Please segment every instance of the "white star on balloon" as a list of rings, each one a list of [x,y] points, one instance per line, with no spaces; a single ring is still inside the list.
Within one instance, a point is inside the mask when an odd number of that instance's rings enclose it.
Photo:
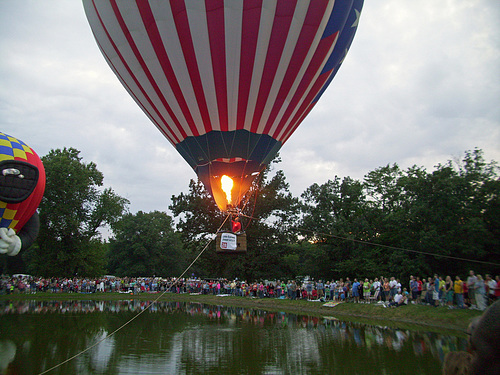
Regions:
[[[356,16],[356,20],[354,22],[351,27],[357,27],[359,22],[360,12],[358,10],[354,9],[355,11]]]

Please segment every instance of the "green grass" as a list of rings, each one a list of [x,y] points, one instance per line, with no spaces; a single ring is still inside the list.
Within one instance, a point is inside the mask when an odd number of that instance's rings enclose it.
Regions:
[[[481,311],[464,309],[449,309],[445,307],[436,308],[424,305],[415,305],[411,304],[397,308],[385,308],[376,304],[343,303],[333,307],[324,307],[322,302],[313,302],[302,300],[271,299],[267,298],[262,299],[243,297],[221,297],[210,295],[198,295],[166,293],[162,295],[145,293],[135,295],[115,293],[97,293],[91,294],[69,293],[38,293],[34,294],[22,294],[0,295],[0,301],[45,300],[107,300],[111,301],[116,300],[136,299],[153,301],[161,296],[160,301],[169,301],[199,303],[250,308],[324,317],[329,317],[374,325],[379,325],[411,329],[413,330],[454,331],[464,334],[470,320],[476,316],[481,315]]]

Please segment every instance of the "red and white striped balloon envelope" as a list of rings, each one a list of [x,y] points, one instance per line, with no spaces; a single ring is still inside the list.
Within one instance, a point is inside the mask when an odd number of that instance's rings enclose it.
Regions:
[[[107,62],[129,93],[150,119],[195,171],[222,211],[230,205],[237,206],[257,175],[263,170],[311,110],[333,78],[349,49],[357,27],[363,0],[173,0],[169,1],[123,0],[83,0],[85,12],[98,45]],[[233,180],[230,202],[222,190],[221,179],[225,175]]]

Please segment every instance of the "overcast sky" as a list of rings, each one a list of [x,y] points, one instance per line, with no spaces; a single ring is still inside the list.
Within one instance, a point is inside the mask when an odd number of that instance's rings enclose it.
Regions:
[[[314,183],[323,183],[336,176],[362,179],[366,173],[389,163],[397,163],[404,169],[415,164],[432,171],[436,164],[462,157],[465,150],[482,149],[487,160],[500,161],[500,0],[367,0],[364,6],[356,36],[344,64],[320,101],[280,152],[283,162],[277,166],[284,171],[293,194],[297,196]],[[78,149],[85,162],[93,161],[104,174],[106,187],[111,187],[118,194],[129,199],[131,212],[156,210],[167,211],[171,196],[188,191],[189,180],[196,177],[195,173],[142,112],[115,77],[97,48],[80,1],[54,0],[1,0],[0,8],[0,130],[24,141],[41,156],[56,148],[71,147]]]

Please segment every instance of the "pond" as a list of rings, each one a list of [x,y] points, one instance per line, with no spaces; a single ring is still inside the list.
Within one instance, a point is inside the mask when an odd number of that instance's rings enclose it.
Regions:
[[[447,351],[466,349],[466,339],[458,336],[346,322],[329,317],[320,318],[242,308],[215,306],[193,303],[158,302],[147,309],[149,302],[136,300],[117,301],[30,301],[12,302],[0,301],[0,374],[39,374],[92,347],[72,360],[50,371],[49,374],[344,374],[440,374],[442,361]],[[121,327],[146,308],[143,313],[106,340],[106,336]]]

